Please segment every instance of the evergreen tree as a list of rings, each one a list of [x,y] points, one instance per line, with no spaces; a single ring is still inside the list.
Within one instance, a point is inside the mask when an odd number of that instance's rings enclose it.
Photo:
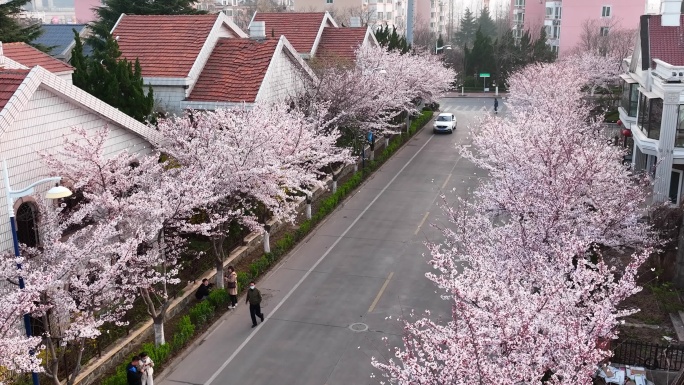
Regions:
[[[444,45],[444,41],[441,34],[438,35],[437,43],[437,47],[443,47]]]
[[[197,14],[205,14],[205,11],[197,10],[193,6],[196,1],[192,0],[148,0],[142,1],[138,0],[134,1],[128,0],[102,0],[103,6],[95,8],[98,19],[91,26],[94,32],[105,40],[122,14],[133,15],[174,15]],[[103,48],[102,44],[99,48]]]
[[[475,74],[484,72],[491,73],[496,71],[495,63],[494,50],[491,38],[483,34],[481,30],[478,28],[475,35],[475,38],[472,49],[468,52],[466,73],[471,74]]]
[[[31,0],[9,0],[8,2],[0,3],[0,41],[8,43],[11,42],[24,42],[29,44],[39,36],[42,32],[40,21],[26,23],[16,17],[22,11],[22,7]],[[38,45],[33,46],[44,51],[48,48]]]
[[[467,8],[466,8],[463,16],[460,21],[459,29],[454,36],[455,40],[458,45],[466,45],[471,46],[473,43],[477,29],[477,22],[473,16],[473,13]]]
[[[556,59],[556,54],[552,51],[550,46],[546,43],[547,39],[546,29],[542,27],[538,38],[534,42],[532,47],[531,54],[530,62],[552,62]]]
[[[484,7],[481,12],[477,20],[477,24],[482,33],[486,36],[491,38],[495,38],[497,34],[497,27],[489,12],[488,8]]]
[[[394,27],[390,30],[387,24],[383,27],[378,28],[374,33],[375,36],[380,46],[385,47],[389,51],[394,51],[396,50],[404,54],[410,51],[411,47],[407,42],[405,36],[397,34],[396,27]]]
[[[78,34],[74,32],[76,44],[72,52],[71,65],[75,67],[75,71],[72,77],[74,85],[84,90],[92,95],[109,104],[139,121],[144,122],[150,117],[154,104],[154,98],[152,88],[148,89],[147,95],[145,95],[140,65],[138,60],[133,64],[124,59],[120,59],[121,53],[115,40],[109,36],[104,42],[104,49],[94,52],[92,57],[84,57],[82,43]]]

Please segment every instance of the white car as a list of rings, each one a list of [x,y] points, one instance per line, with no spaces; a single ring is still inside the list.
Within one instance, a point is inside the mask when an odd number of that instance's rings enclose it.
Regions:
[[[457,124],[456,119],[454,115],[450,113],[440,113],[436,118],[433,125],[433,133],[443,133],[447,132],[451,134],[455,129]]]

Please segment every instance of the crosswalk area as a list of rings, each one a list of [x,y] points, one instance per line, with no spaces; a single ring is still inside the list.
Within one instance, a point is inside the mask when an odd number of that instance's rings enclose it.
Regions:
[[[452,113],[457,112],[494,112],[493,106],[489,106],[463,105],[441,105],[440,108],[440,112]],[[507,110],[507,106],[503,106],[499,105],[499,112],[503,112]]]

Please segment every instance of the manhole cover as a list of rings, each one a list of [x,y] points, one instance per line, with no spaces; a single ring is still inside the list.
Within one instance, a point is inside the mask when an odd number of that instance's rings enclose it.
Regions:
[[[354,323],[349,326],[350,331],[351,330],[357,332],[364,332],[368,330],[368,325],[367,325],[363,323]]]

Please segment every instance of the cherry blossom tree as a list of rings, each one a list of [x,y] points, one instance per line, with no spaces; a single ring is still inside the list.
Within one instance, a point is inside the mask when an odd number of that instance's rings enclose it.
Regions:
[[[340,127],[350,131],[355,138],[363,136],[371,130],[376,136],[393,132],[398,126],[390,121],[403,112],[417,112],[417,100],[428,102],[434,101],[449,89],[456,75],[453,69],[447,68],[438,56],[426,53],[402,54],[398,52],[389,52],[382,47],[362,46],[357,50],[355,65],[323,63],[317,69],[318,78],[300,99],[327,102],[330,106],[328,112],[329,118],[337,119]]]
[[[349,151],[335,146],[339,135],[332,122],[325,121],[326,105],[316,105],[306,114],[298,109],[291,109],[284,104],[257,104],[251,109],[218,110],[213,112],[193,112],[185,116],[159,121],[158,128],[164,137],[163,151],[168,154],[183,167],[201,167],[212,182],[210,189],[216,199],[204,208],[205,226],[196,231],[210,238],[217,269],[216,283],[219,288],[223,288],[223,264],[229,253],[223,247],[230,233],[230,224],[236,222],[247,226],[251,229],[264,231],[264,223],[260,222],[254,211],[258,207],[267,211],[279,220],[293,222],[297,213],[297,202],[292,193],[311,194],[311,188],[322,187],[321,178],[326,168],[332,164],[350,162]]]
[[[23,247],[22,259],[26,291],[38,294],[33,297],[32,309],[27,309],[34,319],[39,319],[46,329],[44,335],[37,336],[42,342],[45,352],[41,370],[56,385],[62,383],[60,375],[60,365],[71,350],[75,353],[72,367],[61,370],[69,370],[65,379],[67,384],[73,384],[81,369],[82,359],[86,341],[93,339],[100,335],[100,328],[105,322],[118,323],[132,304],[134,297],[127,294],[127,285],[120,279],[119,272],[137,252],[137,240],[133,237],[122,238],[116,229],[116,221],[103,222],[86,226],[71,232],[67,231],[73,222],[59,220],[61,210],[40,205],[42,214],[39,229],[41,236],[41,246],[37,248]],[[2,264],[8,265],[17,259],[11,252],[0,255]],[[25,359],[28,354],[27,350],[13,356]],[[15,327],[17,323],[9,323]],[[26,367],[18,367],[25,371]]]
[[[160,153],[152,151],[134,154],[124,151],[112,156],[105,156],[105,146],[109,133],[106,128],[91,135],[81,129],[75,129],[76,140],[66,139],[63,149],[59,154],[47,154],[44,160],[52,170],[60,175],[82,193],[85,201],[75,213],[82,223],[117,220],[117,230],[126,237],[132,237],[138,241],[138,252],[132,261],[118,270],[119,277],[127,283],[128,289],[138,293],[147,306],[147,310],[154,322],[155,344],[165,344],[163,328],[167,310],[173,299],[169,291],[169,285],[178,284],[179,257],[186,250],[183,232],[196,227],[190,220],[197,210],[210,203],[213,197],[209,188],[211,182],[202,168],[190,167],[179,167],[169,162],[160,162]]]
[[[611,355],[604,342],[616,337],[619,319],[636,311],[618,306],[624,299],[640,290],[636,283],[637,270],[649,253],[654,241],[650,228],[641,222],[644,191],[621,164],[622,150],[608,145],[600,132],[600,124],[590,119],[581,88],[592,79],[580,66],[565,62],[531,66],[512,76],[510,83],[510,114],[508,118],[486,117],[473,141],[474,152],[463,151],[466,156],[490,175],[474,192],[472,200],[460,200],[456,207],[445,205],[445,211],[451,225],[443,230],[445,241],[441,244],[428,244],[430,263],[436,270],[425,275],[442,290],[443,296],[452,305],[452,319],[446,323],[433,322],[429,317],[405,324],[404,347],[395,351],[396,360],[373,363],[395,384],[590,384],[596,365]],[[611,258],[609,251],[620,251],[624,258]]]

